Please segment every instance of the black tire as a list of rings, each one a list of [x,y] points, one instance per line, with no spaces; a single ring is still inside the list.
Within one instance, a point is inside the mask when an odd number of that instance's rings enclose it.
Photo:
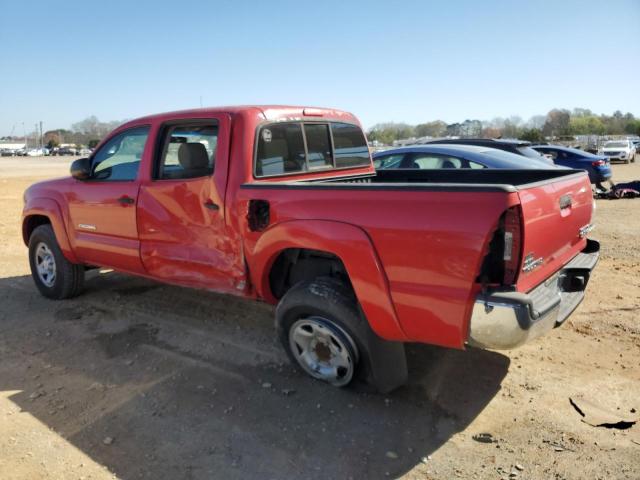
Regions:
[[[29,240],[29,259],[32,276],[37,287],[41,294],[48,298],[58,300],[70,298],[77,295],[82,291],[84,283],[84,266],[69,262],[64,256],[59,246],[52,228],[50,225],[40,225],[32,233]],[[38,273],[36,256],[38,248],[43,244],[51,252],[55,266],[55,275],[51,285],[47,285],[43,280]]]
[[[359,306],[356,296],[350,287],[330,277],[320,277],[314,280],[300,282],[292,287],[281,299],[276,309],[276,328],[279,339],[293,364],[305,370],[292,350],[290,339],[291,328],[301,319],[312,318],[331,331],[333,335],[347,345],[352,342],[355,350],[352,356],[355,360],[353,375],[350,380],[336,386],[347,386],[356,380],[374,388],[381,392],[386,393],[404,384],[407,378],[406,361],[403,344],[383,340],[372,331]]]

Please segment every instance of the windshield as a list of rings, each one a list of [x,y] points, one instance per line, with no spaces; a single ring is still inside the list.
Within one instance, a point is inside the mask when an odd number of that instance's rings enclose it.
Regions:
[[[628,147],[628,143],[626,142],[608,142],[603,146],[606,148],[624,148]]]

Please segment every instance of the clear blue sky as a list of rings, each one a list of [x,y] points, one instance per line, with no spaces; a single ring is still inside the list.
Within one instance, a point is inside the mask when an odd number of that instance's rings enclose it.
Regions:
[[[367,127],[382,121],[422,122],[437,119],[453,122],[469,118],[488,119],[498,116],[545,114],[552,107],[584,107],[603,114],[618,109],[640,115],[640,0],[578,1],[455,1],[426,2],[325,0],[321,1],[159,1],[22,1],[0,0],[0,135],[22,133],[22,121],[30,131],[36,121],[43,120],[45,130],[67,126],[92,114],[105,121],[133,118],[144,114],[199,106],[201,95],[204,105],[275,103],[333,106],[355,112]]]

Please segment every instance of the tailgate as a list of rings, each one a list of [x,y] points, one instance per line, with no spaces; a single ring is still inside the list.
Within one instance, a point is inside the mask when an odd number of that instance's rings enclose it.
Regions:
[[[551,183],[526,185],[518,192],[521,203],[524,233],[522,266],[517,283],[517,291],[527,292],[551,276],[583,249],[587,240],[581,236],[581,229],[589,225],[592,217],[593,201],[590,182],[586,173],[578,173],[552,180]]]

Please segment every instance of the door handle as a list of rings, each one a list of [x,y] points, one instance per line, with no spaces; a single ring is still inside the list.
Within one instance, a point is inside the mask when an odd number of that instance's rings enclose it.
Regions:
[[[220,209],[219,205],[218,205],[211,200],[207,200],[204,204],[204,206],[208,209],[216,211]]]
[[[123,205],[130,205],[135,203],[135,200],[128,196],[124,195],[116,200]]]

